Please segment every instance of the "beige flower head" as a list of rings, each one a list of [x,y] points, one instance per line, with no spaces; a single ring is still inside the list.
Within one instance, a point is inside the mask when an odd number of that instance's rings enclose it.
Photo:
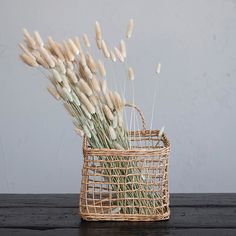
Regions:
[[[156,73],[159,75],[161,71],[161,64],[159,62],[156,67]]]
[[[133,32],[134,24],[134,20],[132,19],[130,19],[128,23],[127,31],[126,36],[128,39],[131,38]]]
[[[128,69],[128,79],[132,81],[134,80],[134,72],[132,68],[130,66]]]

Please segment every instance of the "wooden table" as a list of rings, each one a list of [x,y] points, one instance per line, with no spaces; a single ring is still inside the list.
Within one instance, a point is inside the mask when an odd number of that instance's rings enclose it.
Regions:
[[[75,235],[90,236],[97,235],[101,236],[103,235],[110,236],[117,235],[121,236],[126,235],[130,236],[149,235],[203,235],[236,235],[236,194],[171,194],[171,220],[162,222],[89,222],[81,221],[78,211],[78,195],[72,194],[0,194],[0,236],[11,235],[21,235],[26,236],[43,235],[64,236]]]

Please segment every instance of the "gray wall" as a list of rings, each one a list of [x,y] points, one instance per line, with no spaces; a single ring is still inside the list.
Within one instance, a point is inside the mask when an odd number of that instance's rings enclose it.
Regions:
[[[236,158],[235,153],[236,91],[236,1],[210,0],[137,1],[125,0],[114,1],[106,0],[95,1],[67,0],[62,1],[50,0],[31,1],[27,0],[16,1],[10,0],[0,0],[0,15],[0,108],[0,193],[35,193],[78,192],[80,187],[82,158],[80,138],[74,134],[70,119],[61,106],[54,101],[46,91],[47,80],[37,71],[23,65],[18,59],[17,43],[22,39],[21,28],[25,27],[31,30],[39,30],[43,37],[51,35],[58,40],[85,32],[92,36],[95,20],[99,20],[103,26],[106,36],[112,44],[123,35],[129,17],[135,18],[135,32],[129,44],[129,63],[136,69],[136,102],[143,110],[146,116],[150,121],[153,86],[155,77],[154,70],[156,62],[161,61],[163,66],[161,75],[158,80],[157,107],[154,128],[159,128],[164,124],[172,145],[172,153],[170,161],[170,192],[236,192]]]

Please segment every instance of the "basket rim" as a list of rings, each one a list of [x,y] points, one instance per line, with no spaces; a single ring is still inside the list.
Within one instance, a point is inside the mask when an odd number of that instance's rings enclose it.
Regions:
[[[154,148],[154,149],[147,150],[149,149],[128,149],[122,150],[105,148],[99,149],[101,148],[90,148],[88,145],[88,141],[87,137],[84,136],[83,143],[83,151],[84,155],[99,156],[125,156],[123,157],[132,156],[155,156],[164,154],[170,152],[170,143],[165,133],[163,133],[162,138],[164,145],[164,146]],[[129,131],[129,135],[133,136],[136,134],[149,134],[154,136],[159,134],[159,130],[141,130],[139,131]]]

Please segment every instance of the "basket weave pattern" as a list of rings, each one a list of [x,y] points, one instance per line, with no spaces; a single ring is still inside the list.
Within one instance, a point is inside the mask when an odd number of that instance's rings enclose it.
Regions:
[[[80,200],[80,213],[83,220],[96,221],[156,221],[169,219],[170,212],[169,207],[168,176],[168,162],[170,150],[170,144],[165,134],[162,135],[161,140],[158,136],[159,130],[143,130],[141,131],[133,131],[129,132],[130,142],[132,146],[129,150],[103,149],[93,149],[88,146],[87,138],[84,138],[83,146],[84,164],[83,162],[82,178]],[[143,125],[145,127],[144,118]]]

